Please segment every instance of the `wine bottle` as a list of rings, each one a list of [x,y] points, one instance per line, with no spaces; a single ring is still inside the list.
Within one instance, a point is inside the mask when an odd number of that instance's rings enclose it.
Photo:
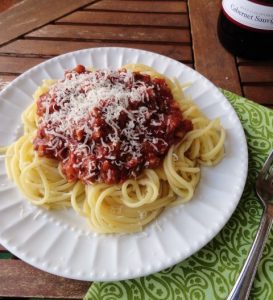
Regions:
[[[222,7],[218,21],[218,37],[223,46],[231,53],[240,57],[251,59],[264,59],[273,58],[273,0],[257,0],[253,1],[247,0],[222,0]]]

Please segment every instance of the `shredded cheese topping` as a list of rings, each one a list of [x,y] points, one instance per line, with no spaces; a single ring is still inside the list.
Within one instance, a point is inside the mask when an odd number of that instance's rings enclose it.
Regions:
[[[73,168],[77,169],[84,168],[84,177],[80,175],[85,182],[94,181],[94,177],[98,176],[98,166],[94,158],[108,161],[108,165],[104,165],[104,169],[110,166],[132,168],[128,176],[136,176],[140,169],[158,165],[158,158],[167,151],[170,145],[166,140],[166,128],[171,125],[168,116],[172,99],[169,89],[163,81],[152,81],[149,75],[142,75],[123,70],[107,70],[103,70],[78,72],[74,71],[67,72],[64,79],[51,86],[48,92],[40,97],[38,101],[38,115],[40,110],[39,128],[43,130],[42,137],[46,136],[46,149],[52,153],[54,157],[63,158],[63,165],[72,157],[66,152],[73,153],[76,157],[73,163]],[[152,155],[143,160],[143,152],[151,152],[150,148],[157,153],[156,157]],[[182,124],[176,124],[178,128]]]
[[[131,152],[134,157],[140,157],[141,145],[137,142],[145,131],[144,141],[149,141],[154,144],[157,140],[150,135],[145,125],[146,119],[151,113],[146,106],[140,106],[135,110],[129,112],[127,109],[130,103],[139,102],[143,102],[149,98],[148,90],[152,91],[154,86],[147,87],[141,80],[135,81],[132,72],[122,72],[110,70],[99,70],[99,71],[87,73],[69,73],[64,80],[59,81],[48,92],[47,100],[43,102],[45,113],[41,122],[53,125],[45,129],[45,133],[53,137],[49,142],[49,147],[56,148],[60,138],[67,141],[67,137],[72,137],[75,126],[77,126],[78,130],[82,130],[86,138],[83,142],[78,144],[78,150],[87,154],[94,152],[94,142],[89,146],[88,140],[98,128],[89,123],[85,123],[86,116],[96,108],[102,108],[102,116],[106,123],[113,129],[112,133],[108,135],[108,139],[114,143],[121,142],[121,152]],[[126,113],[131,120],[125,123],[125,127],[121,129],[118,123],[119,118],[122,112]],[[50,114],[51,99],[55,99],[54,109],[59,107]],[[159,126],[162,124],[153,118],[151,125],[155,126]],[[158,115],[160,121],[164,120],[164,116],[162,113]],[[102,138],[100,142],[109,148]],[[66,141],[63,146],[68,146]],[[121,139],[124,135],[127,139]],[[115,157],[109,157],[109,159],[115,159]],[[152,112],[156,113],[157,109]]]

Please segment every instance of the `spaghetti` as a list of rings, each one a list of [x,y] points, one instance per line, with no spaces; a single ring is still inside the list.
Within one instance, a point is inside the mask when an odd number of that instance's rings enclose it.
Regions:
[[[16,184],[25,197],[35,204],[51,209],[71,207],[78,213],[86,217],[94,230],[101,233],[128,232],[140,231],[147,224],[157,217],[165,207],[186,202],[192,198],[200,177],[200,165],[207,165],[211,166],[216,164],[223,158],[224,148],[225,132],[218,119],[212,121],[205,117],[194,103],[184,96],[182,87],[177,80],[172,81],[148,66],[131,64],[124,66],[117,72],[126,74],[126,79],[132,91],[132,74],[138,74],[139,84],[146,80],[142,94],[134,94],[141,101],[152,99],[152,92],[147,94],[147,86],[151,90],[151,82],[163,82],[166,86],[177,106],[181,112],[181,121],[166,122],[163,124],[176,124],[168,137],[169,127],[164,128],[164,135],[158,136],[163,140],[162,144],[172,140],[157,157],[159,148],[145,152],[142,147],[143,143],[148,141],[144,138],[142,124],[148,133],[147,118],[154,114],[146,109],[145,122],[136,123],[140,115],[124,122],[132,128],[139,127],[142,132],[138,134],[134,132],[140,142],[133,144],[135,148],[130,148],[130,143],[125,145],[129,149],[130,157],[123,160],[115,156],[115,161],[121,171],[125,163],[134,158],[134,152],[139,160],[126,166],[127,173],[122,175],[116,171],[115,175],[107,170],[105,174],[100,171],[105,166],[97,159],[95,165],[83,170],[79,166],[84,159],[84,155],[70,164],[68,170],[61,159],[67,160],[68,155],[72,156],[71,149],[75,150],[75,143],[69,146],[63,135],[56,139],[56,135],[61,135],[66,131],[60,132],[47,127],[47,135],[38,131],[42,129],[41,116],[52,124],[51,114],[59,110],[56,104],[44,106],[40,104],[42,98],[64,81],[44,81],[43,85],[37,90],[34,96],[35,102],[23,112],[22,119],[24,126],[24,135],[6,149],[6,166],[8,175]],[[79,131],[70,130],[70,136],[81,141],[80,145],[95,141],[92,136],[94,125],[88,138]],[[108,147],[107,139],[103,140],[96,133],[97,143],[94,148],[101,146]],[[129,114],[141,108],[136,106],[123,107]],[[153,154],[157,159],[155,164],[144,163],[149,161],[149,153]],[[162,124],[156,116],[149,124]],[[93,73],[102,74],[95,71],[87,72],[77,70],[79,74]],[[157,145],[158,139],[154,137],[149,143]],[[174,114],[170,117],[179,115],[178,110],[173,107]],[[121,135],[117,128],[118,135],[112,135],[113,141]],[[94,96],[97,107],[97,102],[102,100],[102,95],[98,98]],[[113,156],[112,152],[102,154],[103,159],[108,155]],[[90,89],[90,80],[85,86],[86,90]],[[116,101],[117,89],[111,100]],[[65,77],[73,76],[73,72],[68,72]],[[80,107],[75,108],[78,118]],[[89,149],[87,153],[91,155],[96,154]],[[93,177],[88,175],[91,171],[95,171]],[[53,120],[60,121],[60,115]],[[69,106],[65,100],[63,106]],[[125,84],[118,79],[118,84]],[[71,166],[75,169],[70,174]],[[144,152],[145,161],[141,156]],[[125,98],[123,93],[120,99]],[[76,119],[81,123],[81,118]],[[190,124],[184,120],[190,120]],[[124,125],[122,129],[129,127]],[[63,127],[61,123],[58,128]],[[129,139],[134,136],[129,135]]]

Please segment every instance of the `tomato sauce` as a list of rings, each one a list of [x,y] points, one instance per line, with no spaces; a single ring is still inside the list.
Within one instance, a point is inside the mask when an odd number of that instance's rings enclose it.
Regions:
[[[37,102],[37,112],[39,119],[37,134],[34,140],[34,147],[39,156],[57,159],[61,164],[62,173],[69,181],[80,180],[86,184],[101,182],[109,184],[116,184],[124,182],[127,178],[137,178],[145,168],[157,168],[161,164],[171,145],[178,143],[186,133],[192,129],[192,124],[190,120],[183,119],[181,110],[174,100],[170,89],[164,79],[158,78],[152,78],[148,75],[137,72],[128,72],[123,69],[116,71],[108,71],[104,70],[90,71],[86,70],[84,66],[79,65],[74,69],[65,73],[65,78],[52,86],[48,92],[40,96]]]

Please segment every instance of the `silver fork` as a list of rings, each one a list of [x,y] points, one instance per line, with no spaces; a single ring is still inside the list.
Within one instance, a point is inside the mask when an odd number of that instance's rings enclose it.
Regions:
[[[271,153],[268,157],[257,178],[256,183],[256,192],[260,200],[263,207],[263,212],[261,220],[256,237],[254,241],[245,263],[239,276],[227,300],[244,300],[248,299],[249,295],[255,276],[260,259],[268,236],[273,222],[273,164],[273,149]]]

